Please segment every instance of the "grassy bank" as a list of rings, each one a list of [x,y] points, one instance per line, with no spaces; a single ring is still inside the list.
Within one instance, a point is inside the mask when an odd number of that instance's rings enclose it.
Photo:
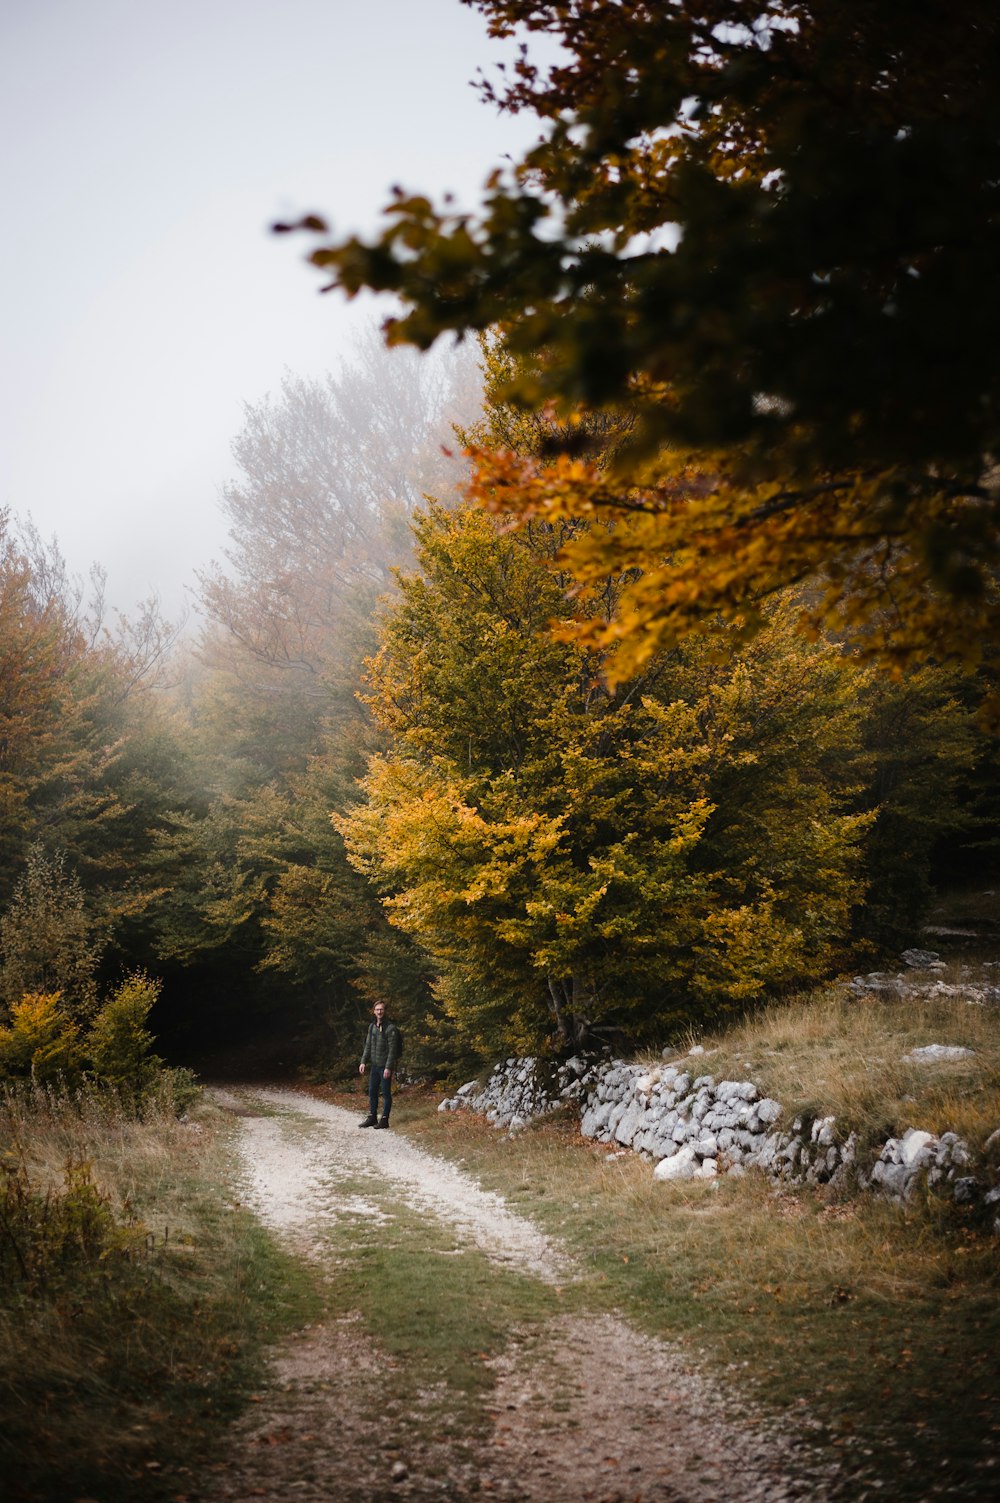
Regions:
[[[1000,1481],[1000,1243],[980,1217],[930,1198],[901,1208],[874,1196],[776,1189],[760,1177],[702,1183],[656,1183],[648,1162],[582,1139],[569,1112],[510,1138],[468,1114],[437,1113],[437,1095],[401,1092],[394,1120],[408,1135],[463,1165],[567,1243],[587,1269],[587,1299],[594,1307],[622,1309],[643,1328],[687,1345],[740,1392],[751,1391],[763,1404],[806,1418],[813,1434],[843,1461],[846,1497],[942,1498],[993,1498]],[[1000,1123],[1000,1015],[941,997],[910,1007],[870,1000],[860,1005],[829,993],[768,1013],[727,1035],[703,1041],[713,1054],[698,1067],[719,1076],[750,1073],[779,1099],[839,1118],[866,1137],[915,1125],[963,1131],[977,1148]],[[916,1043],[962,1043],[977,1053],[933,1073],[900,1060]]]
[[[793,1003],[772,1007],[726,1031],[701,1038],[708,1057],[698,1070],[723,1078],[749,1078],[785,1106],[787,1119],[798,1113],[836,1116],[841,1135],[854,1130],[863,1144],[879,1144],[915,1125],[936,1134],[957,1131],[977,1152],[1000,1125],[1000,1006],[965,999],[978,998],[1000,985],[1000,970],[980,963],[955,962],[939,972],[911,973],[908,983],[913,989],[903,1000],[887,1000],[870,994],[854,995],[846,987],[832,987]],[[970,1052],[956,1059],[927,1061],[914,1056],[914,1051],[931,1044],[956,1046]]]
[[[281,1254],[223,1190],[230,1171],[227,1129],[217,1113],[194,1108],[187,1120],[178,1120],[169,1092],[138,1121],[99,1093],[71,1099],[9,1090],[0,1100],[2,1222],[0,1231],[0,1494],[14,1503],[48,1503],[78,1497],[114,1500],[183,1496],[184,1478],[210,1450],[222,1421],[237,1411],[261,1376],[263,1344],[313,1309],[316,1299],[299,1268]]]

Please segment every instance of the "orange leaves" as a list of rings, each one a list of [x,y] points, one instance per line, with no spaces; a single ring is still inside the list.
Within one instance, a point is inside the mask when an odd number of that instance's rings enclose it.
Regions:
[[[952,496],[934,482],[918,485],[897,471],[857,472],[792,487],[774,480],[751,483],[737,481],[738,457],[707,454],[699,465],[671,455],[668,463],[644,466],[639,484],[610,465],[560,455],[548,461],[480,449],[473,452],[474,470],[468,493],[473,503],[502,516],[506,526],[521,530],[540,525],[563,531],[551,561],[575,603],[556,628],[561,639],[606,655],[603,670],[610,684],[623,683],[656,655],[721,617],[746,640],[760,627],[765,599],[807,581],[811,589],[800,613],[800,629],[814,641],[825,631],[848,632],[861,659],[880,661],[894,671],[935,658],[975,669],[1000,628],[1000,603],[986,563],[999,542],[966,498]],[[978,557],[968,551],[975,528],[983,532]]]
[[[582,607],[581,641],[619,647],[613,672],[626,673],[717,614],[753,629],[755,605],[774,591],[808,581],[818,590],[806,629],[848,629],[867,653],[897,668],[932,657],[974,666],[1000,633],[994,586],[1000,554],[996,476],[1000,303],[992,293],[1000,245],[995,186],[1000,174],[999,29],[991,0],[926,9],[901,31],[891,2],[796,8],[794,27],[777,5],[750,26],[729,26],[734,7],[687,3],[625,7],[610,0],[531,6],[516,0],[477,0],[495,30],[522,24],[560,41],[559,65],[538,68],[525,57],[485,97],[507,109],[532,111],[545,123],[540,138],[511,169],[491,173],[476,215],[398,194],[380,239],[322,247],[315,255],[347,291],[393,287],[405,306],[388,337],[428,347],[441,333],[499,328],[519,359],[488,442],[535,454],[535,462],[481,455],[472,494],[477,503],[535,525],[596,525],[604,529],[603,574],[634,570],[612,626]],[[573,538],[555,564],[576,577],[581,605],[602,567],[596,545]],[[573,407],[587,406],[590,438],[605,421],[611,435],[598,457],[573,429]]]

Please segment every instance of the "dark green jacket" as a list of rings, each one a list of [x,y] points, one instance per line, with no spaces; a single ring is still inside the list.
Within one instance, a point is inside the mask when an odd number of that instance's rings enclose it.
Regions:
[[[399,1052],[399,1035],[397,1027],[390,1019],[386,1018],[381,1029],[374,1021],[370,1024],[361,1060],[361,1064],[369,1064],[378,1068],[394,1070]]]

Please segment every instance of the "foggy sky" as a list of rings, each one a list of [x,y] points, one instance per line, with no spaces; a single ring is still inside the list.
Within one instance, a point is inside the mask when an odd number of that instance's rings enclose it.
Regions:
[[[74,572],[97,560],[109,571],[109,598],[126,611],[155,589],[170,612],[179,610],[194,569],[220,553],[225,531],[216,497],[233,470],[228,447],[241,425],[242,405],[278,388],[283,368],[307,375],[334,368],[352,330],[376,317],[376,305],[319,295],[320,276],[302,263],[306,243],[267,232],[273,219],[318,209],[340,230],[373,228],[392,184],[455,195],[473,207],[484,177],[505,151],[516,154],[538,125],[499,116],[479,101],[468,80],[504,53],[487,40],[480,15],[452,0],[178,0],[0,0],[0,185],[7,223],[0,241],[0,505],[32,518],[46,538],[54,533]]]

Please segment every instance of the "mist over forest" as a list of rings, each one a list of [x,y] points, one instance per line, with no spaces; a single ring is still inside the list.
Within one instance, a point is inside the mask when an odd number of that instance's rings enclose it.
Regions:
[[[447,0],[150,7],[61,3],[4,15],[12,258],[0,530],[0,1494],[16,1503],[375,1497],[660,1498],[994,1500],[999,1426],[1000,1051],[996,1027],[1000,873],[1000,11],[995,2],[818,4],[813,0]],[[182,552],[196,582],[184,615],[151,597],[123,613],[121,580],[168,579]],[[311,299],[317,277],[340,330],[392,310],[343,352]],[[80,578],[81,544],[126,515]],[[305,257],[279,288],[269,253]]]
[[[469,500],[469,452],[545,455],[546,419],[526,419],[505,397],[513,358],[499,337],[428,357],[385,351],[373,330],[326,379],[285,374],[278,391],[246,407],[221,501],[229,533],[225,555],[199,577],[197,621],[178,631],[151,601],[130,619],[104,609],[99,567],[85,583],[70,577],[55,545],[9,516],[3,519],[0,666],[3,723],[0,1002],[6,1016],[25,993],[59,993],[63,1009],[83,1020],[97,993],[134,974],[156,979],[151,1027],[172,1062],[203,1064],[256,1053],[261,1065],[337,1069],[354,1058],[364,1013],[380,998],[405,1022],[414,1066],[450,1072],[504,1051],[633,1046],[662,1041],[873,958],[917,933],[936,884],[993,872],[996,747],[976,722],[976,678],[930,663],[896,680],[856,658],[833,632],[810,639],[799,630],[802,590],[776,592],[752,640],[722,619],[616,682],[605,671],[609,655],[563,630],[581,613],[612,613],[623,581],[610,575],[586,605],[561,551],[580,526],[544,522],[518,531]],[[590,433],[591,449],[614,446],[614,423]]]
[[[171,622],[153,597],[129,617],[107,607],[99,561],[84,580],[69,574],[57,544],[7,513],[2,516],[2,839],[0,909],[3,913],[3,1017],[24,993],[59,991],[68,1011],[86,1010],[72,974],[80,950],[87,954],[88,989],[137,970],[164,981],[153,1024],[169,1049],[199,1052],[208,1041],[239,1039],[265,1025],[337,1038],[335,1019],[364,1005],[350,984],[368,925],[380,911],[345,861],[328,815],[346,802],[370,749],[368,718],[357,698],[364,658],[376,648],[376,602],[393,588],[393,570],[412,560],[409,518],[427,492],[452,501],[463,470],[453,427],[478,411],[480,374],[468,350],[422,362],[405,352],[387,355],[374,331],[359,339],[337,373],[318,380],[285,374],[278,392],[245,407],[243,426],[232,442],[234,473],[219,499],[229,528],[226,555],[199,576],[196,614]],[[291,903],[311,933],[295,940],[280,916]]]

